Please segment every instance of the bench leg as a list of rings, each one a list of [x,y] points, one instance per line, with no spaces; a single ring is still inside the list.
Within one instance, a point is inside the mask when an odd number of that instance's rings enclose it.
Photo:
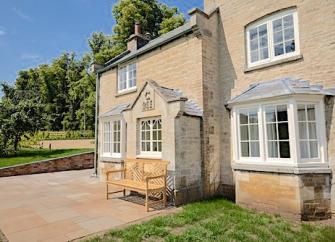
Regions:
[[[163,204],[165,208],[167,204],[167,198],[166,189],[164,189],[163,192]]]
[[[124,198],[126,195],[126,191],[127,190],[123,189],[123,194]]]
[[[149,207],[148,204],[149,206],[148,201],[148,193],[146,190],[146,199],[145,203],[146,211],[149,212]]]
[[[106,197],[107,201],[109,198],[108,193],[109,195],[108,187],[108,183],[106,183]]]

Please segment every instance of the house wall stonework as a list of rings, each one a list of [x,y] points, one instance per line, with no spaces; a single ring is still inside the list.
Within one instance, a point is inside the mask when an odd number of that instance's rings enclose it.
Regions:
[[[335,30],[335,25],[331,23],[335,22],[335,16],[334,12],[335,6],[335,1],[321,1],[315,6],[315,1],[289,0],[278,1],[264,0],[239,0],[235,1],[215,0],[204,0],[205,12],[209,12],[219,7],[220,21],[216,26],[220,26],[218,30],[222,32],[220,41],[215,48],[220,53],[219,76],[217,83],[224,82],[224,88],[220,90],[223,99],[227,100],[231,97],[241,93],[252,84],[284,77],[290,77],[308,80],[313,84],[319,84],[327,88],[335,87],[335,70],[334,66],[335,44],[334,40]],[[248,24],[269,14],[292,7],[297,9],[298,17],[300,52],[301,56],[295,60],[261,68],[248,69],[247,62],[245,29]],[[226,145],[229,142],[221,142],[221,181],[223,186],[220,190],[227,195],[231,189],[226,185],[233,182],[233,173],[231,170],[232,155],[225,161],[226,154],[231,151],[230,146]],[[331,168],[335,171],[335,133],[335,129],[334,106],[328,106],[326,113],[327,119],[328,153],[328,160]],[[332,212],[335,213],[335,183],[333,178],[324,181],[330,183],[326,186],[332,184],[331,193],[331,204]],[[231,125],[221,125],[221,140],[225,137],[231,137],[230,131],[224,127]],[[221,108],[221,116],[224,124],[227,116]],[[270,173],[275,179],[278,175],[274,173]],[[236,193],[240,192],[237,186]]]
[[[175,119],[175,139],[176,151],[175,174],[175,204],[178,205],[197,200],[202,199],[202,180],[201,173],[202,169],[201,130],[201,117],[179,116]]]
[[[133,101],[141,88],[148,79],[156,81],[160,85],[165,87],[179,89],[183,92],[185,96],[197,102],[200,107],[202,107],[203,100],[202,89],[202,82],[201,41],[192,35],[188,35],[141,56],[133,60],[137,63],[137,91],[131,93],[118,95],[117,88],[117,68],[113,68],[113,69],[104,73],[100,78],[100,101],[99,106],[100,110],[100,114],[104,113],[116,105],[124,103],[128,103]]]

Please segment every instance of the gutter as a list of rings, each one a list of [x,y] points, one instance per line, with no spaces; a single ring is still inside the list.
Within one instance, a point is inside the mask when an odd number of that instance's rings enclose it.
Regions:
[[[99,128],[98,130],[99,124],[99,112],[100,88],[100,75],[98,72],[96,75],[96,98],[95,117],[95,143],[94,162],[94,171],[93,176],[98,176],[98,153],[99,145],[98,147],[99,140],[98,136]]]

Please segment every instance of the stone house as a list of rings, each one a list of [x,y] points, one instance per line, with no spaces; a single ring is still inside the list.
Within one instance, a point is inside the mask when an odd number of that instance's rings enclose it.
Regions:
[[[335,1],[294,0],[273,1],[269,0],[204,0],[204,11],[195,8],[189,12],[190,18],[186,24],[152,41],[140,33],[140,26],[136,25],[134,34],[129,38],[128,50],[95,70],[97,74],[97,138],[96,171],[103,176],[104,169],[122,166],[122,160],[128,157],[164,159],[169,161],[169,181],[176,205],[221,194],[243,206],[297,217],[305,220],[329,218],[335,211],[335,183],[333,177],[335,169],[335,109],[334,105],[335,85]]]

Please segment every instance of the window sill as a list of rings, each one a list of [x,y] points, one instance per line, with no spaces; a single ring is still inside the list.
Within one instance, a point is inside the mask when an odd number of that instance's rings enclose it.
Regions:
[[[296,61],[301,60],[303,59],[303,55],[301,54],[282,59],[267,63],[258,65],[256,66],[250,67],[246,67],[244,73],[248,73],[254,71],[263,69],[274,66],[282,64]]]
[[[233,163],[232,167],[234,171],[244,171],[265,172],[275,173],[294,174],[308,174],[312,173],[323,174],[327,174],[331,173],[331,170],[328,165],[324,163],[316,164],[311,165],[311,164],[304,166],[303,164],[299,164],[299,167],[296,166],[292,164],[292,165],[287,164],[287,163],[282,165],[268,164],[264,164],[264,162],[261,164],[257,164],[251,163],[253,164],[239,163]]]
[[[125,91],[119,92],[114,96],[117,97],[133,93],[137,92],[137,88],[133,88],[135,89],[130,89]]]

